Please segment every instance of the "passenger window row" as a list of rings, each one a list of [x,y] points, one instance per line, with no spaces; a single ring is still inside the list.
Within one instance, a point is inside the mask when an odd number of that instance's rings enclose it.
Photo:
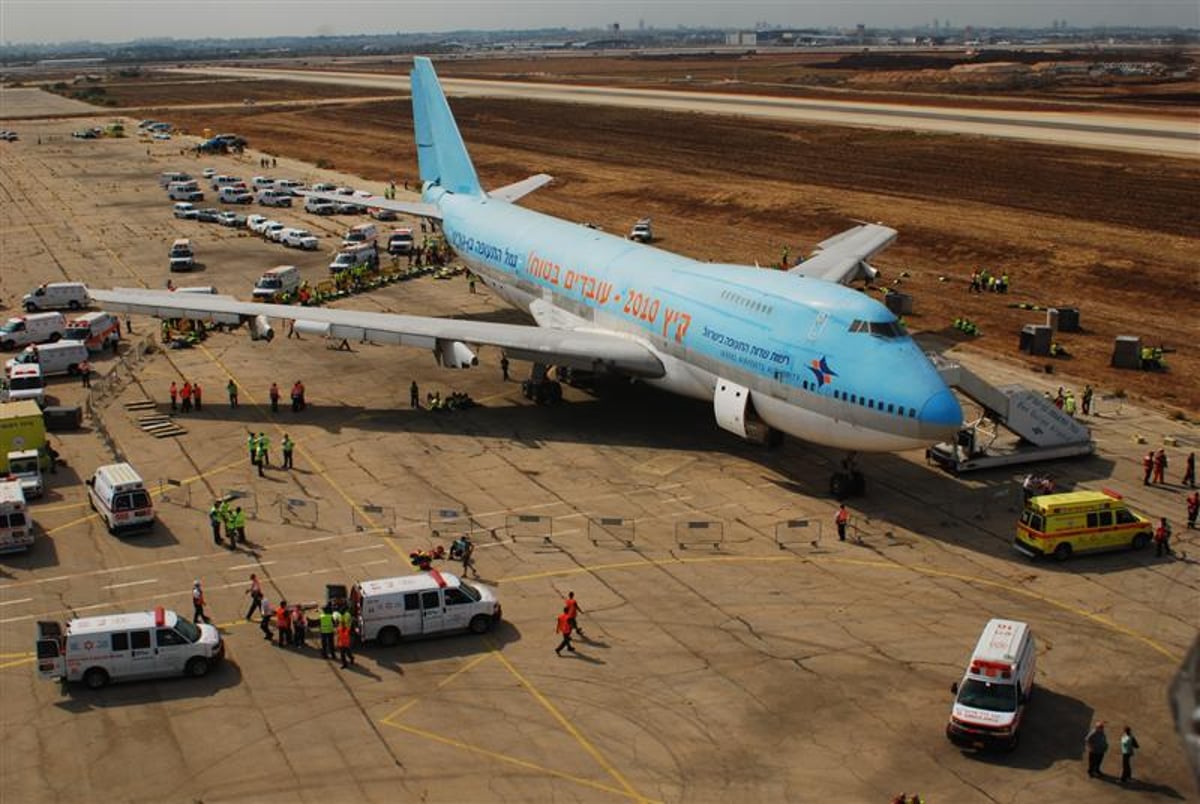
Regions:
[[[842,391],[836,390],[832,392],[834,398],[884,413],[911,418],[916,418],[917,413],[915,408],[906,408],[903,404],[888,403],[871,399]],[[815,392],[820,388],[815,382],[804,380],[801,385],[804,390]]]
[[[754,300],[730,290],[724,290],[721,294],[722,299],[733,303],[737,305],[763,314],[770,315],[773,311],[773,306],[765,303]]]

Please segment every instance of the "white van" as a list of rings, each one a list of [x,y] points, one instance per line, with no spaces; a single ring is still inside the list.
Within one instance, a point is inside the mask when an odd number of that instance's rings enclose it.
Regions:
[[[169,188],[171,184],[192,181],[193,177],[187,173],[181,172],[164,172],[160,175],[159,182],[161,187],[165,188]]]
[[[950,688],[956,697],[946,729],[947,736],[955,745],[975,749],[999,747],[1009,751],[1016,748],[1024,712],[1033,692],[1036,663],[1035,643],[1031,629],[1026,623],[1010,620],[992,619],[985,626],[962,680]]]
[[[253,200],[253,195],[242,186],[221,186],[218,191],[218,200],[223,203],[244,204],[250,204]]]
[[[370,245],[362,245],[341,249],[330,264],[328,269],[332,273],[336,273],[353,268],[360,265],[365,265],[375,268],[378,264],[378,253],[373,241]]]
[[[11,318],[0,327],[0,349],[9,350],[34,343],[55,342],[63,337],[67,329],[66,320],[60,312],[46,312]]]
[[[209,624],[193,624],[172,611],[160,607],[150,611],[74,619],[64,626],[57,622],[38,621],[36,636],[36,652],[39,676],[45,679],[56,679],[64,682],[81,681],[90,689],[100,689],[110,682],[181,675],[203,677],[224,657],[224,643],[217,628]]]
[[[202,192],[195,181],[171,183],[168,187],[168,195],[169,199],[177,201],[190,202],[202,201],[204,197]]]
[[[272,301],[282,294],[295,292],[299,287],[301,280],[298,267],[292,265],[281,265],[273,268],[264,273],[256,283],[252,293],[254,301]]]
[[[45,406],[45,381],[39,364],[19,364],[12,368],[7,378],[7,387],[4,401],[9,402],[24,400],[30,400],[36,402],[40,408]]]
[[[91,477],[87,479],[89,505],[98,512],[112,534],[116,534],[153,529],[155,516],[151,499],[142,479],[129,463],[100,466]]]
[[[383,646],[395,645],[402,637],[429,635],[467,629],[476,634],[483,634],[500,622],[502,614],[500,602],[494,589],[481,583],[470,584],[453,574],[432,570],[411,575],[361,582],[357,587],[360,608],[358,614],[361,638],[365,641],[377,640]]]
[[[350,247],[369,243],[374,244],[377,237],[377,228],[375,224],[358,224],[350,228],[343,237],[342,243],[343,247]]]
[[[256,176],[251,179],[250,186],[257,190],[270,189],[275,186],[275,180],[269,177],[261,176]]]
[[[6,374],[10,374],[17,365],[36,364],[40,366],[43,377],[61,374],[77,375],[80,370],[80,364],[87,361],[89,353],[84,342],[75,340],[64,340],[54,343],[29,346],[15,357],[7,361],[5,367]]]
[[[289,179],[281,179],[274,182],[274,189],[281,192],[286,192],[293,196],[297,195],[297,191],[303,190],[304,186],[301,182]]]
[[[29,550],[35,540],[32,524],[28,517],[25,496],[20,480],[0,480],[0,553],[9,553]]]
[[[173,243],[169,252],[169,270],[173,272],[192,270],[195,266],[194,251],[190,239],[176,239]]]
[[[218,190],[222,187],[236,185],[245,183],[239,177],[227,175],[217,175],[212,178],[211,183],[211,189]]]
[[[90,352],[100,352],[109,347],[116,348],[121,339],[121,325],[117,317],[107,312],[100,311],[87,313],[73,318],[67,325],[66,339],[82,341]]]
[[[44,284],[22,298],[23,305],[27,312],[33,312],[41,310],[64,309],[77,310],[85,308],[90,304],[86,286],[80,282],[60,282]]]
[[[264,189],[258,192],[257,201],[261,206],[282,207],[292,207],[292,198],[290,193],[286,192],[282,192],[272,189]]]

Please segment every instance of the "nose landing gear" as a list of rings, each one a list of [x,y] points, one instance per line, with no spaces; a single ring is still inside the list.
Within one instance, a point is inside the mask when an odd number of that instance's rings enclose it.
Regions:
[[[830,494],[840,501],[854,496],[862,496],[865,492],[865,475],[856,468],[856,453],[849,453],[842,462],[840,471],[833,473],[830,478]]]

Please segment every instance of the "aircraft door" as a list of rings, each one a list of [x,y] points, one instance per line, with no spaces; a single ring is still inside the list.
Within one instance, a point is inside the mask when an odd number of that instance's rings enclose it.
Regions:
[[[746,418],[750,397],[749,389],[718,376],[713,399],[716,419],[719,426],[743,438],[747,438]]]

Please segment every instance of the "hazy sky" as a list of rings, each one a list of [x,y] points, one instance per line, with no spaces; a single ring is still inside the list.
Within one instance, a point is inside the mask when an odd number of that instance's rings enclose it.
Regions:
[[[1047,27],[1060,18],[1076,26],[1115,25],[1200,27],[1200,3],[1193,0],[957,0],[953,2],[901,0],[835,0],[788,2],[739,2],[735,0],[544,0],[538,3],[521,0],[275,0],[0,0],[0,42],[125,41],[148,37],[194,38],[441,31],[466,28],[483,29],[602,26],[620,22],[621,28],[636,28],[641,20],[648,26],[705,25],[725,27],[751,27],[758,21],[797,27],[853,26],[858,23],[877,26],[913,26],[948,20],[954,25]]]

